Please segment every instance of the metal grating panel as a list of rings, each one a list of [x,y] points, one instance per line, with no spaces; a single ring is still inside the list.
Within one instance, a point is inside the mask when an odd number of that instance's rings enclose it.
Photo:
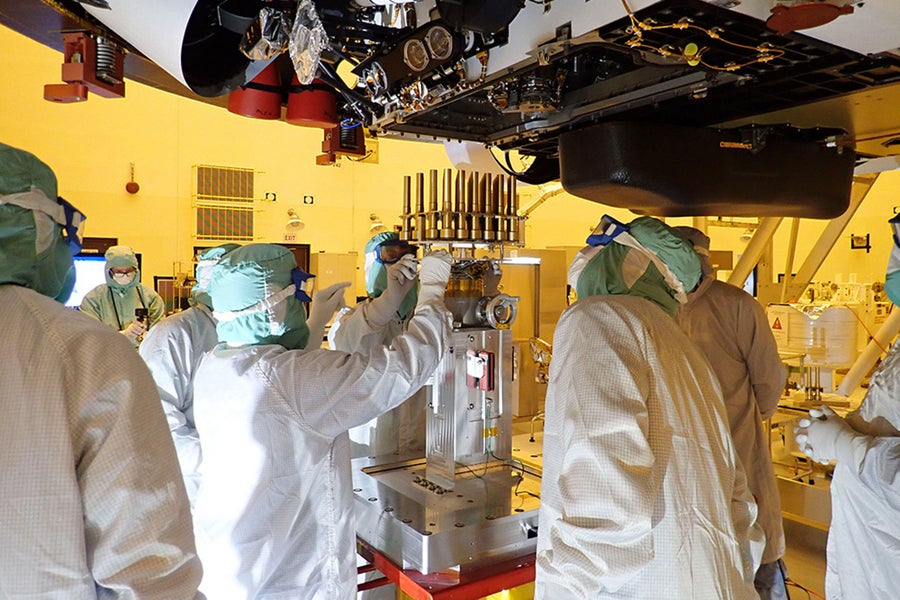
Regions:
[[[250,169],[201,165],[195,167],[195,191],[194,195],[196,216],[196,239],[208,241],[252,241],[254,237],[254,180],[255,172]]]

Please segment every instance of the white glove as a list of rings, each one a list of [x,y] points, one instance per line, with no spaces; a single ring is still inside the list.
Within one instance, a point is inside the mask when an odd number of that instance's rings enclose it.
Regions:
[[[864,455],[866,442],[865,437],[853,429],[827,405],[823,405],[821,409],[813,409],[809,411],[810,418],[804,418],[800,420],[799,427],[795,428],[796,440],[804,454],[816,461],[824,464],[833,459],[855,459],[855,451],[861,448]]]
[[[310,305],[310,313],[307,323],[310,331],[308,344],[306,349],[311,350],[319,348],[322,344],[326,325],[338,310],[346,306],[344,299],[344,290],[352,284],[348,282],[341,282],[319,291],[314,292],[312,301]]]
[[[125,329],[120,331],[120,333],[133,342],[142,335],[146,333],[146,327],[142,321],[135,320]]]
[[[420,285],[417,306],[434,301],[443,302],[445,290],[451,274],[452,257],[447,251],[440,251],[432,252],[424,256],[420,263],[419,276]]]
[[[366,311],[366,315],[371,325],[378,327],[383,327],[394,318],[402,302],[411,289],[415,286],[417,273],[416,272],[417,261],[412,254],[407,254],[395,263],[387,266],[387,287],[381,295],[370,302]]]

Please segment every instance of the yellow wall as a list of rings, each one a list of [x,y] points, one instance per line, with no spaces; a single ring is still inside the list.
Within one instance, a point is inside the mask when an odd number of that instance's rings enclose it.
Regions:
[[[296,241],[310,244],[313,252],[359,252],[368,238],[369,214],[375,212],[390,225],[399,221],[403,175],[450,166],[442,145],[380,139],[378,165],[344,161],[330,167],[315,166],[314,157],[320,152],[321,130],[293,127],[281,122],[256,121],[230,114],[226,110],[128,82],[124,101],[91,96],[86,103],[61,105],[42,100],[43,84],[59,82],[61,54],[0,26],[0,97],[0,141],[32,151],[55,169],[60,182],[60,192],[88,215],[86,235],[118,238],[144,255],[144,282],[152,282],[152,275],[171,275],[173,262],[190,260],[193,246],[192,166],[202,164],[251,168],[259,171],[256,196],[275,191],[277,202],[257,202],[257,233],[261,241],[282,242],[287,208],[295,208],[306,224]],[[834,279],[837,274],[857,273],[859,282],[882,278],[890,246],[890,232],[885,222],[900,199],[900,173],[885,174],[849,227],[848,233],[829,258],[819,279]],[[626,221],[634,215],[562,193],[534,210],[525,228],[528,247],[579,246],[604,211]],[[743,250],[739,230],[715,228],[710,231],[714,249]],[[805,220],[801,227],[799,261],[825,223]],[[873,249],[870,254],[849,248],[849,233],[872,233]],[[775,266],[782,271],[789,228],[785,223],[776,238]],[[135,176],[141,187],[137,196],[125,193],[130,163],[135,163]],[[543,193],[539,188],[521,186],[523,208]],[[315,196],[314,205],[302,205],[303,195]],[[670,224],[688,224],[690,219],[669,219]],[[358,293],[363,293],[361,277],[357,278]]]

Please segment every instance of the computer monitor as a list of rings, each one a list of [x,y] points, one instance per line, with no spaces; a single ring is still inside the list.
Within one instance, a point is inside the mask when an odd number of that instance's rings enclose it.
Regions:
[[[105,275],[105,259],[103,255],[79,255],[72,258],[75,266],[76,278],[75,286],[69,298],[65,303],[66,307],[76,308],[80,305],[85,295],[95,287],[106,282]]]
[[[758,268],[755,266],[748,276],[742,287],[746,292],[755,297],[758,296],[758,283],[757,278],[758,272]]]

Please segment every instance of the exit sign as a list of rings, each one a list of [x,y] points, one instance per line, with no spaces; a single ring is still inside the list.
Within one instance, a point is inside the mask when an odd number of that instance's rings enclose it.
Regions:
[[[297,237],[296,233],[284,233],[283,240],[285,242],[296,242],[297,238]]]

